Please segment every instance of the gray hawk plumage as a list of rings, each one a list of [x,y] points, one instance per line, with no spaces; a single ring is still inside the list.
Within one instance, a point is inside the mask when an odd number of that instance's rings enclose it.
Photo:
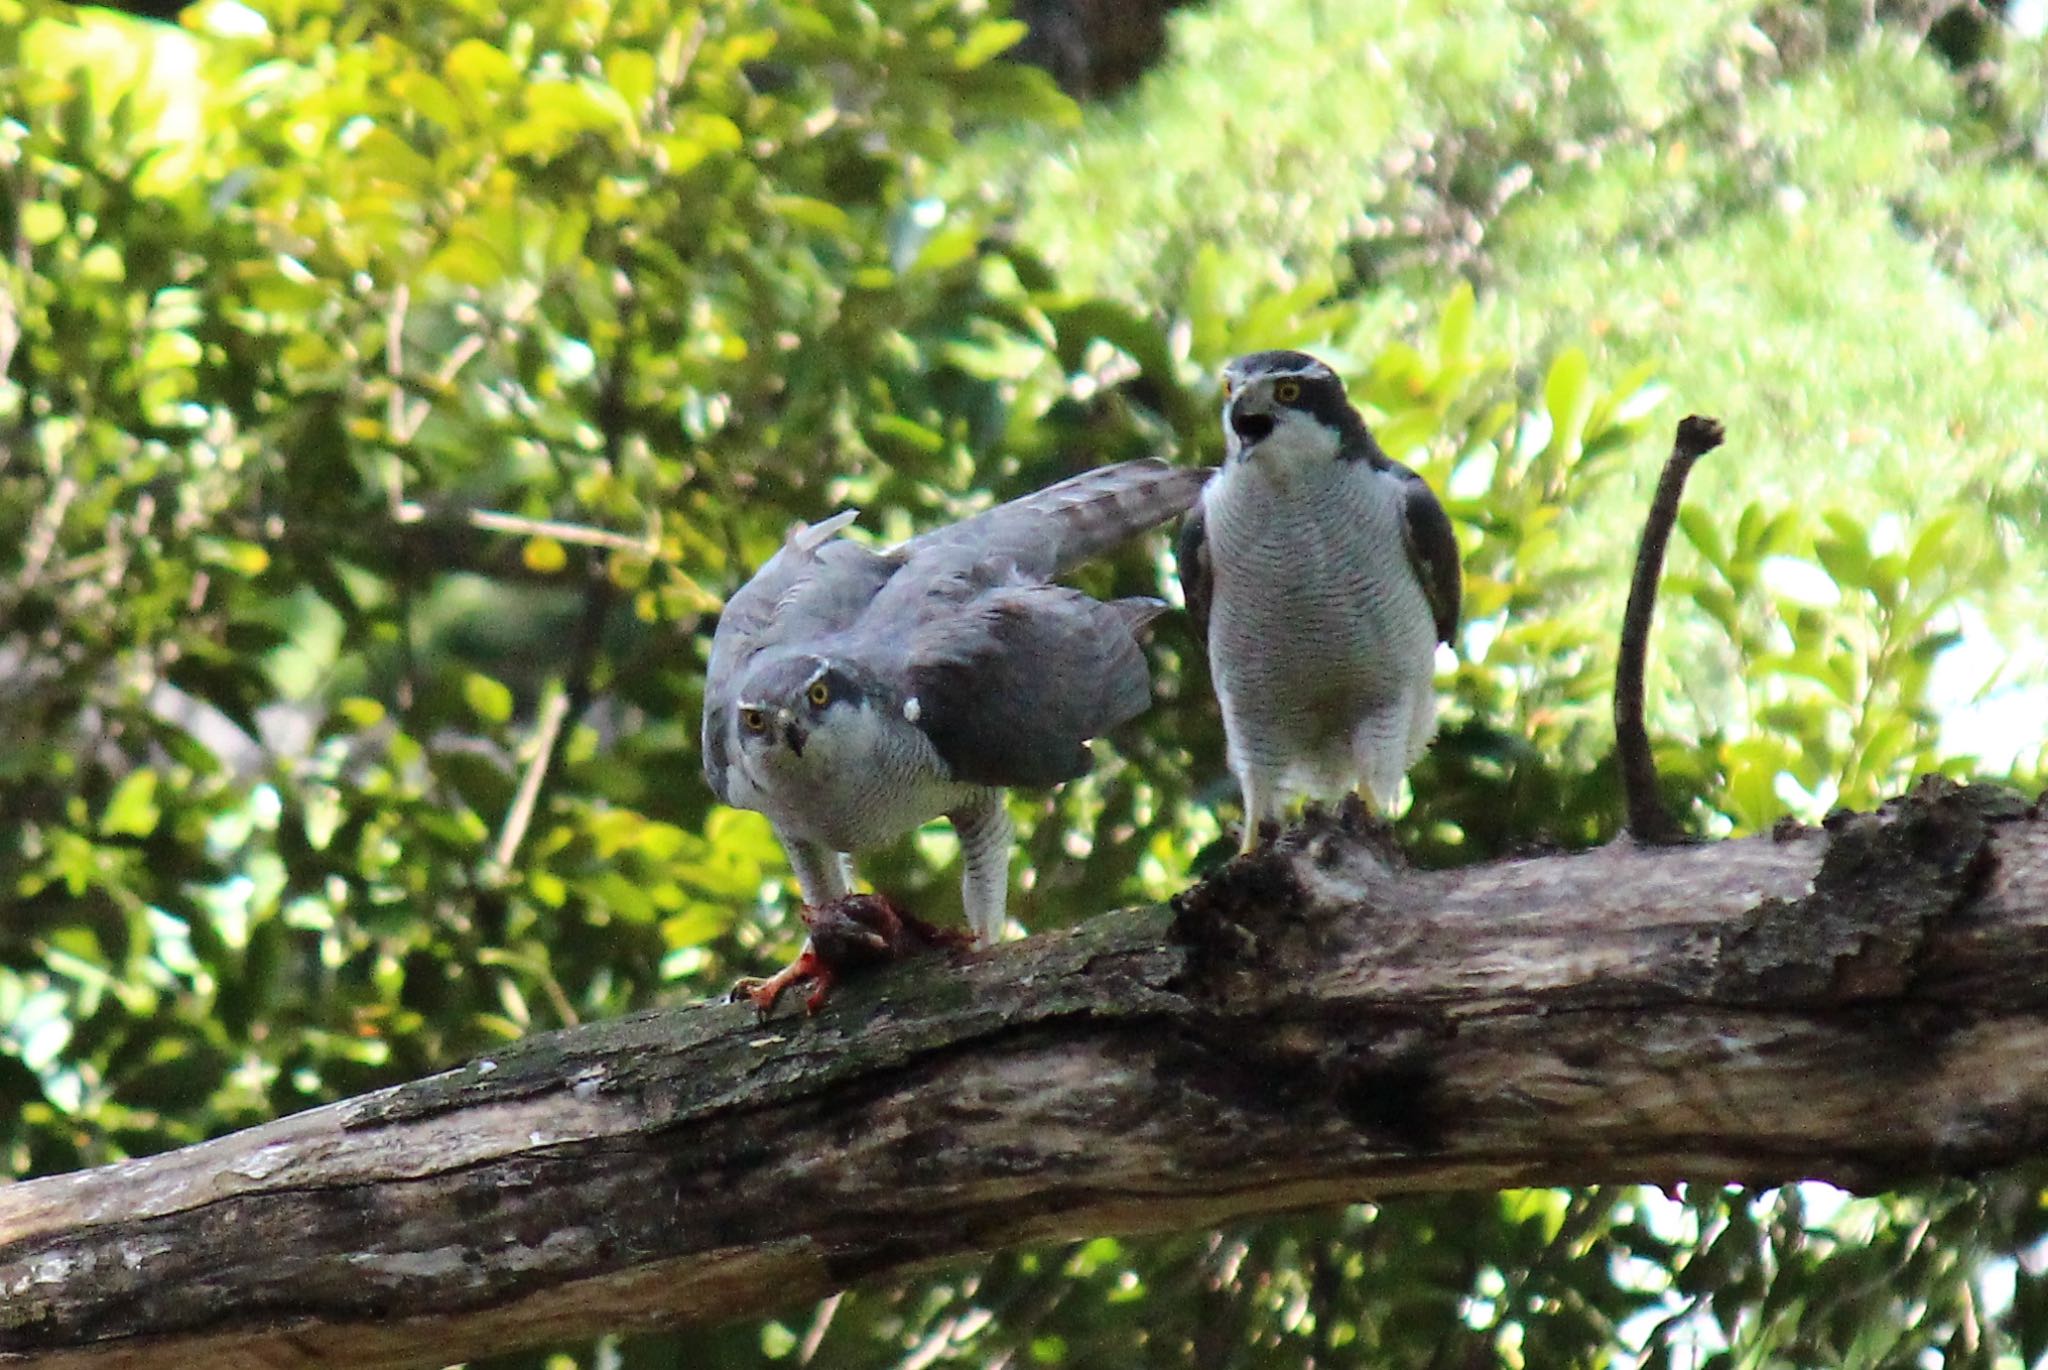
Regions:
[[[1225,727],[1229,762],[1243,793],[1246,851],[1293,796],[1332,798],[1360,786],[1374,812],[1389,812],[1406,771],[1426,748],[1437,727],[1433,684],[1435,644],[1455,636],[1462,595],[1457,543],[1445,509],[1421,477],[1380,450],[1331,367],[1302,352],[1274,351],[1238,357],[1224,368],[1226,459],[1182,529],[1179,561],[1185,595],[1205,645]]]
[[[1150,678],[1137,633],[1164,605],[1150,598],[1103,602],[1054,580],[1190,507],[1208,474],[1145,459],[1094,470],[883,551],[835,536],[855,517],[851,510],[791,532],[784,546],[729,600],[715,633],[706,685],[702,743],[706,777],[720,801],[766,814],[788,853],[807,905],[817,908],[850,892],[850,853],[886,843],[938,816],[950,818],[964,850],[963,900],[977,942],[992,943],[1004,929],[1010,829],[1001,791],[1008,786],[1046,786],[1077,777],[1091,765],[1087,741],[1141,714],[1151,702]]]

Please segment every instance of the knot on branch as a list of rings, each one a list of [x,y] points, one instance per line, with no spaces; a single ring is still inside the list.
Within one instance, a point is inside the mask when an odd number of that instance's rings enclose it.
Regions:
[[[1720,947],[1717,997],[1733,1001],[1802,1000],[1842,1003],[1897,997],[1910,988],[1919,954],[1934,928],[1977,894],[1993,865],[1992,825],[2027,816],[2027,801],[2011,791],[1992,785],[1959,785],[1943,777],[1928,774],[1909,793],[1869,815],[1838,811],[1825,822],[1828,845],[1810,895],[1800,900],[1766,899]]]
[[[1449,1125],[1439,1063],[1452,1030],[1429,1014],[1322,1012],[1310,1017],[1260,1021],[1236,1017],[1190,1019],[1158,1050],[1158,1077],[1173,1090],[1200,1096],[1199,1113],[1218,1116],[1286,1117],[1294,1127],[1331,1134],[1356,1133],[1374,1150],[1414,1156],[1441,1149]]]
[[[1186,989],[1222,997],[1267,997],[1276,984],[1298,983],[1331,956],[1334,924],[1345,911],[1373,901],[1389,876],[1407,867],[1390,825],[1371,816],[1353,795],[1334,811],[1311,805],[1300,822],[1265,847],[1232,861],[1173,899],[1172,939],[1190,949]]]

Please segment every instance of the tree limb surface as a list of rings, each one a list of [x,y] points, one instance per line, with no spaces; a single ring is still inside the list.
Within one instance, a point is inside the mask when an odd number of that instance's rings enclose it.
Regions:
[[[934,956],[844,988],[815,1020],[705,1003],[537,1037],[464,1068],[155,1157],[0,1188],[0,1361],[66,1367],[420,1367],[580,1336],[763,1314],[872,1276],[1020,1243],[1175,1229],[1395,1192],[1583,1182],[1828,1180],[1863,1191],[2022,1161],[2048,1144],[2048,819],[2007,792],[1931,781],[1877,813],[1706,846],[1543,855],[1439,873],[1387,861],[1383,839],[1325,819],[1225,869],[1166,908],[1123,913],[951,963]]]

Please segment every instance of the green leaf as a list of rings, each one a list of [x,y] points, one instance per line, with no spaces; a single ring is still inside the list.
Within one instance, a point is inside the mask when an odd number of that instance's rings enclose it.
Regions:
[[[516,783],[514,777],[495,759],[468,749],[448,748],[434,750],[430,762],[435,775],[448,784],[468,809],[480,816],[487,816],[493,821],[511,805]]]
[[[1231,323],[1224,301],[1227,267],[1222,254],[1213,243],[1204,242],[1197,247],[1183,295],[1183,306],[1190,330],[1190,349],[1193,359],[1207,370],[1217,370],[1228,358]]]
[[[1695,505],[1683,505],[1678,512],[1678,524],[1687,539],[1712,566],[1726,578],[1729,574],[1728,551],[1713,517]]]
[[[471,234],[466,233],[449,241],[429,258],[420,269],[424,275],[444,277],[455,284],[481,287],[496,286],[505,279],[510,264],[500,256],[490,244]]]
[[[1717,585],[1701,584],[1693,592],[1694,601],[1714,619],[1732,640],[1741,642],[1740,610],[1737,600],[1726,588]]]
[[[1870,560],[1867,570],[1868,587],[1877,602],[1889,611],[1899,606],[1904,566],[1902,558],[1896,554],[1886,554]]]
[[[509,688],[494,679],[477,672],[469,672],[463,677],[462,690],[464,699],[471,711],[479,718],[488,723],[502,725],[511,719],[514,707],[514,698]]]
[[[1917,535],[1904,563],[1904,574],[1915,583],[1925,581],[1950,559],[1953,536],[1962,521],[1962,511],[1950,510],[1929,521]]]
[[[261,575],[269,568],[271,560],[269,552],[259,544],[234,539],[204,539],[198,543],[198,549],[205,560],[213,565],[228,568],[247,578]]]
[[[653,96],[658,78],[655,59],[652,54],[638,49],[622,48],[609,53],[604,60],[605,80],[629,107],[636,110],[644,106]]]
[[[1865,541],[1859,536],[1853,540],[1824,536],[1815,541],[1815,554],[1822,566],[1839,587],[1852,590],[1869,588],[1870,558]]]
[[[458,130],[468,126],[462,104],[444,83],[427,73],[418,71],[405,71],[394,75],[391,81],[392,95],[402,107],[447,129]]]
[[[635,131],[632,113],[616,91],[595,82],[583,80],[568,82],[547,82],[527,87],[525,99],[526,114],[502,135],[503,147],[512,154],[549,158],[562,153],[575,139],[584,134],[604,134],[623,140]]]
[[[1129,308],[1109,300],[1095,298],[1060,310],[1049,310],[1057,332],[1059,361],[1071,373],[1082,369],[1087,344],[1099,338],[1129,354],[1147,374],[1164,379],[1172,375],[1172,357],[1163,331]]]
[[[725,934],[736,922],[737,911],[733,907],[705,902],[692,902],[682,913],[662,919],[660,929],[664,945],[671,950],[704,945]]]
[[[1545,453],[1567,468],[1578,460],[1584,429],[1594,401],[1590,363],[1583,350],[1573,346],[1561,353],[1552,364],[1544,386],[1545,407],[1552,421],[1552,434]]]
[[[1029,25],[1017,20],[987,20],[970,31],[955,53],[954,64],[957,69],[970,70],[979,67],[1012,47],[1029,33]]]
[[[1476,298],[1469,282],[1460,282],[1446,300],[1438,323],[1437,346],[1439,364],[1447,367],[1467,360],[1471,355],[1476,313]]]
[[[1733,543],[1745,560],[1754,562],[1761,554],[1761,548],[1764,532],[1768,525],[1768,517],[1761,503],[1752,501],[1745,506],[1739,518]]]
[[[1728,810],[1743,830],[1754,832],[1768,829],[1784,812],[1784,806],[1776,791],[1776,782],[1789,760],[1789,749],[1780,738],[1758,736],[1722,748],[1722,759],[1727,775]]]
[[[475,95],[510,91],[520,84],[521,74],[517,66],[499,49],[477,38],[465,38],[450,49],[442,69],[449,81]]]
[[[522,546],[522,562],[529,569],[542,574],[555,574],[565,569],[568,563],[567,553],[560,541],[545,535],[528,538]]]
[[[852,237],[855,231],[853,220],[847,212],[829,201],[803,195],[781,194],[769,197],[768,208],[775,214],[794,223],[844,237]]]
[[[781,1322],[772,1320],[762,1324],[760,1335],[761,1355],[770,1360],[780,1360],[786,1358],[797,1346],[798,1340],[795,1334]]]
[[[911,265],[911,270],[928,273],[944,272],[973,259],[984,230],[978,223],[963,221],[951,225],[932,235],[919,250]]]
[[[20,222],[23,235],[31,246],[42,247],[56,240],[67,228],[67,219],[64,209],[60,204],[45,200],[30,201],[21,207]]]
[[[154,831],[160,821],[161,813],[156,801],[158,778],[156,771],[146,768],[133,771],[121,781],[110,798],[102,814],[99,827],[103,835],[145,837]]]
[[[1334,293],[1335,283],[1327,272],[1308,272],[1293,288],[1263,296],[1246,313],[1233,332],[1229,352],[1242,353],[1271,348],[1303,345],[1343,332],[1348,321],[1356,315],[1356,309],[1345,304],[1326,311],[1316,309]]]
[[[726,117],[700,112],[692,112],[680,120],[675,131],[660,138],[656,143],[665,161],[667,174],[681,176],[712,156],[735,151],[742,146],[743,136],[738,126]]]
[[[926,456],[935,455],[944,450],[945,442],[944,435],[927,426],[901,415],[883,414],[874,416],[869,422],[870,430],[876,437],[897,443]]]

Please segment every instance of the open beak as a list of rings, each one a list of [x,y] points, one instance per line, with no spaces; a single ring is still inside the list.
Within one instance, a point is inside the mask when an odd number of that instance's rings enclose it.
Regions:
[[[1240,404],[1233,404],[1230,411],[1229,424],[1239,443],[1240,451],[1252,448],[1272,434],[1278,423],[1271,413],[1250,412]]]

